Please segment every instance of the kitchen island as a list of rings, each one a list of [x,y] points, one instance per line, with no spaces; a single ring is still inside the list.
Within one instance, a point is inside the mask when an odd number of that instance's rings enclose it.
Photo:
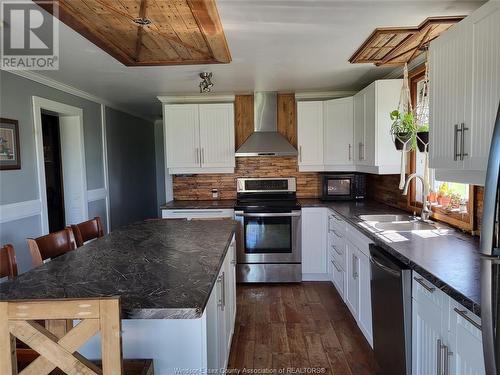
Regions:
[[[218,368],[226,364],[235,316],[234,240],[235,222],[231,220],[153,220],[133,224],[118,229],[107,235],[21,275],[13,281],[0,284],[0,299],[7,300],[65,298],[91,298],[120,296],[122,310],[123,348],[124,358],[153,358],[156,374],[172,374],[176,368],[189,370],[193,369]],[[99,342],[96,336],[80,352],[90,358],[99,358]]]

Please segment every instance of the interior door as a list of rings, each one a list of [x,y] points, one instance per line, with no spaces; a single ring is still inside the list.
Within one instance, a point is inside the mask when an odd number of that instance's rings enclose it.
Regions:
[[[353,97],[346,98],[329,100],[324,103],[325,109],[324,134],[325,141],[324,156],[324,163],[327,165],[353,165],[353,155],[354,151],[353,147],[354,129],[354,114]]]
[[[220,104],[199,104],[199,111],[200,146],[201,158],[201,163],[202,167],[235,167],[234,121],[234,107],[233,103],[222,103]]]
[[[307,102],[297,102],[298,114],[298,148],[299,146],[298,164],[303,166],[314,165],[323,165],[323,101],[309,101]]]
[[[59,118],[61,145],[62,167],[66,225],[75,224],[87,220],[87,207],[88,203],[86,199],[86,174],[84,157],[83,134],[80,125],[80,116],[61,116]]]
[[[177,168],[181,167],[188,168],[196,168],[201,166],[200,161],[201,159],[199,141],[199,116],[197,104],[175,104],[171,105],[165,105],[164,110],[165,132],[167,150],[167,168]]]

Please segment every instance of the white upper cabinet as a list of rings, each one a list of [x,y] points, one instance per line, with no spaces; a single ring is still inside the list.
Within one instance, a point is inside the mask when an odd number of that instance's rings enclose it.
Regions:
[[[485,175],[492,133],[500,99],[500,14],[500,1],[490,1],[431,43],[430,52],[430,167],[436,168],[436,178],[452,181],[477,184],[484,184]]]
[[[298,143],[298,161],[299,167],[304,166],[321,166],[323,163],[323,127],[324,129],[323,118],[324,110],[322,101],[309,101],[305,102],[298,102],[297,105],[298,117],[297,121]]]
[[[297,102],[298,116],[299,171],[356,171],[379,174],[400,173],[400,155],[394,147],[390,133],[391,121],[389,115],[398,105],[402,83],[400,79],[376,81],[352,97],[322,101]]]
[[[199,134],[198,105],[194,104],[180,104],[174,105],[164,106],[164,117],[166,144],[166,148],[168,164],[168,168],[195,168],[199,167]]]
[[[235,167],[234,121],[234,107],[232,103],[224,103],[220,104],[199,104],[200,134],[201,164],[203,168],[224,167]]]
[[[170,174],[197,173],[233,173],[235,165],[234,124],[234,107],[232,103],[208,104],[164,104],[164,129],[166,141],[167,165]]]
[[[354,123],[353,114],[353,97],[329,100],[324,103],[324,164],[327,166],[346,166],[351,167],[353,164],[353,130]]]
[[[389,115],[394,109],[397,109],[402,85],[402,79],[392,79],[388,80],[377,80],[354,96],[354,116],[355,160],[359,171],[363,172],[379,174],[388,174],[399,173],[400,167],[400,154],[395,148],[390,134],[390,130],[392,122]]]

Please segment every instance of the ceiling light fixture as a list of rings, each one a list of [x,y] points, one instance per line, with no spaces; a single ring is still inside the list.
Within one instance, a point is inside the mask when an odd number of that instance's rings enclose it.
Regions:
[[[140,26],[146,26],[151,24],[153,22],[150,19],[142,17],[138,18],[136,18],[132,21],[136,24]]]
[[[211,91],[211,89],[214,85],[211,80],[212,76],[212,72],[203,72],[199,74],[199,75],[202,80],[199,84],[200,92],[201,93],[207,93]]]

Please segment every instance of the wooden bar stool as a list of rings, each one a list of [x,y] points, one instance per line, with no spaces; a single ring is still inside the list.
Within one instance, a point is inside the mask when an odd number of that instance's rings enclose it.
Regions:
[[[9,279],[15,278],[18,274],[18,272],[16,260],[14,248],[11,244],[7,244],[0,249],[0,279],[6,277]]]
[[[39,237],[35,239],[29,238],[27,240],[32,259],[33,266],[36,267],[42,264],[44,260],[54,258],[72,250],[76,249],[76,242],[71,228],[65,228],[63,230]]]
[[[120,303],[118,298],[102,298],[98,299],[70,299],[48,300],[10,301],[0,302],[0,371],[0,375],[18,375],[15,341],[17,337],[40,355],[23,370],[23,374],[47,375],[57,368],[66,374],[99,375],[153,375],[153,360],[132,360],[130,366],[122,358],[121,335]],[[40,319],[51,320],[72,319],[80,322],[62,337],[58,337],[35,321]],[[101,336],[101,353],[102,361],[92,362],[77,352],[82,345],[99,332]]]
[[[103,229],[100,217],[95,217],[95,218],[75,225],[71,225],[71,228],[73,231],[76,242],[77,247],[81,247],[87,241],[101,237],[104,235]]]

